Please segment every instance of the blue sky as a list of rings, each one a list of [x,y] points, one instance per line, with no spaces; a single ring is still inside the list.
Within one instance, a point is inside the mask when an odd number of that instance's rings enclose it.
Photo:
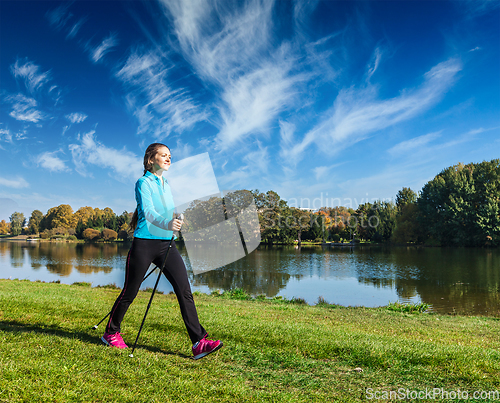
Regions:
[[[418,190],[446,166],[500,158],[500,1],[271,1],[223,2],[195,0],[154,1],[78,1],[72,2],[0,1],[0,219],[7,219],[13,211],[23,211],[28,218],[34,208],[44,212],[60,204],[70,204],[75,211],[81,206],[110,207],[118,214],[135,209],[133,185],[142,172],[142,156],[147,145],[158,140],[170,146],[175,161],[208,151],[220,189],[246,189],[273,190],[295,207],[349,206],[378,199],[393,199],[402,186]]]

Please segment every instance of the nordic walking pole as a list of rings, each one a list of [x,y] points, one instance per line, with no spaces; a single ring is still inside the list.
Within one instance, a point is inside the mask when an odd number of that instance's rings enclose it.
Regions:
[[[111,309],[107,314],[107,315],[102,318],[97,324],[92,327],[93,330],[97,329],[100,324],[107,318],[109,317],[112,311]],[[143,282],[158,268],[160,268],[157,266],[151,270],[144,278],[142,281]]]
[[[154,287],[144,316],[142,322],[132,349],[132,351],[129,357],[133,358],[133,354],[135,350],[138,340],[144,324],[145,322],[146,317],[151,305],[154,295],[165,266],[167,259],[169,253],[172,246],[172,242],[174,237],[174,234],[172,234],[165,256],[163,263],[158,276]],[[181,220],[182,222],[184,217],[182,213],[179,217],[180,222]]]

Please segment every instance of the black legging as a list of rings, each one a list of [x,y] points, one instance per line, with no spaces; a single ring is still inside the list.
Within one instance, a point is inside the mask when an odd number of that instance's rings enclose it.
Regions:
[[[161,268],[170,240],[148,239],[134,238],[127,259],[125,281],[123,289],[115,302],[105,331],[112,334],[120,331],[120,325],[126,313],[128,308],[135,298],[145,275],[151,263]],[[175,245],[175,241],[172,241],[172,246],[167,258],[166,264],[163,273],[173,287],[178,300],[183,319],[190,338],[193,344],[205,337],[207,333],[199,321],[190,286],[185,265],[181,256]]]

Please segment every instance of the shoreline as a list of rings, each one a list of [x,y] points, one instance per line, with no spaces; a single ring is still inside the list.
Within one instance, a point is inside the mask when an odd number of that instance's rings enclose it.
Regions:
[[[500,320],[500,312],[497,314],[491,314],[468,312],[452,311],[446,312],[434,311],[432,305],[424,302],[414,303],[402,303],[398,301],[393,302],[389,301],[387,305],[372,306],[360,305],[345,305],[327,302],[324,298],[319,297],[317,303],[308,303],[304,298],[298,297],[289,298],[281,296],[268,297],[262,294],[249,294],[241,288],[236,288],[232,289],[224,290],[217,289],[208,293],[195,290],[192,292],[194,296],[215,297],[237,300],[244,302],[264,302],[298,306],[330,308],[331,309],[348,309],[385,310],[408,314],[439,315],[451,317],[487,318]],[[0,283],[3,281],[19,281],[40,284],[60,284],[66,286],[79,286],[91,289],[98,289],[123,290],[114,283],[93,286],[91,282],[79,281],[70,284],[66,283],[62,283],[59,279],[52,281],[35,280],[14,278],[9,278],[0,278]],[[141,292],[149,292],[153,289],[149,288],[139,290]],[[164,295],[164,292],[157,290],[155,294]],[[175,295],[173,291],[169,291],[168,295]]]

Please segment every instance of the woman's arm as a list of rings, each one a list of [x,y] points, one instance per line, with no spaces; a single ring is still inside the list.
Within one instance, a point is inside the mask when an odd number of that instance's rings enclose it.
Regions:
[[[166,201],[162,199],[160,194],[154,194],[150,181],[146,179],[147,180],[138,181],[136,185],[136,197],[138,204],[142,210],[145,218],[148,223],[154,225],[154,226],[164,230],[171,230],[170,226],[173,216],[173,209],[168,209],[166,205]],[[156,207],[153,198],[157,198],[156,202],[157,206]]]

